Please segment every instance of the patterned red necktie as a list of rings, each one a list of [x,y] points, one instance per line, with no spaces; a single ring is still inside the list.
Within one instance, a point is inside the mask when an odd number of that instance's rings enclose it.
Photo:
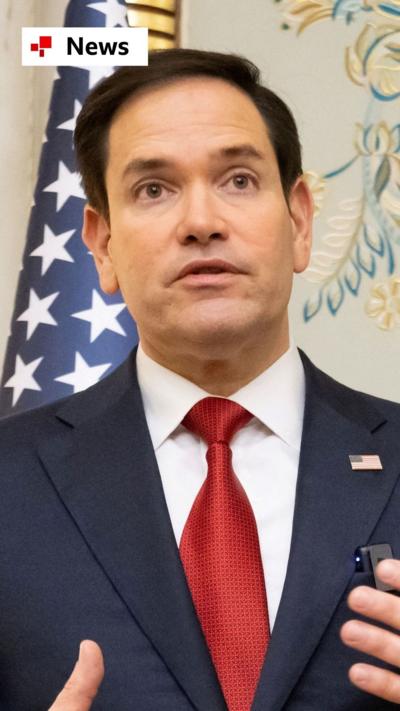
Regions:
[[[208,397],[195,404],[183,421],[183,425],[206,441],[208,469],[207,477],[198,494],[184,528],[180,545],[180,554],[193,600],[221,686],[229,711],[249,711],[252,703],[270,636],[265,586],[256,523],[250,503],[244,490],[232,469],[232,453],[229,443],[233,435],[251,419],[252,415],[238,404],[222,398]]]

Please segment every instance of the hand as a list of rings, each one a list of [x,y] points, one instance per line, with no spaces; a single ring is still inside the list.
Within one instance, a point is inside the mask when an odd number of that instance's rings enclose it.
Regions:
[[[89,711],[96,696],[104,675],[104,667],[103,656],[100,647],[93,641],[86,640],[81,643],[79,657],[71,675],[62,690],[49,710],[50,711]]]
[[[399,667],[400,673],[400,597],[365,586],[359,586],[350,593],[348,600],[349,607],[356,612],[391,627],[394,631],[388,631],[363,621],[351,620],[344,624],[341,630],[341,640],[349,646],[373,656],[392,665]],[[391,702],[400,704],[400,674],[379,668],[369,664],[359,663],[352,666],[349,671],[349,679],[362,690]],[[385,560],[378,564],[376,571],[381,581],[400,591],[400,560]]]

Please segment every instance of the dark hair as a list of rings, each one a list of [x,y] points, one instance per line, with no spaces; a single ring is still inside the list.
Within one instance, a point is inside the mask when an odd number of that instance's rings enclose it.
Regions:
[[[181,48],[168,50],[149,51],[149,65],[142,67],[121,67],[113,74],[102,81],[90,92],[78,117],[74,137],[78,164],[84,189],[90,204],[108,218],[108,203],[105,182],[105,172],[107,161],[107,142],[109,128],[114,115],[121,105],[140,90],[170,83],[183,78],[197,76],[207,76],[222,79],[241,89],[251,98],[264,120],[278,163],[283,191],[286,199],[294,182],[302,172],[301,159],[301,148],[296,124],[290,110],[278,96],[260,83],[260,71],[250,60],[237,55]]]

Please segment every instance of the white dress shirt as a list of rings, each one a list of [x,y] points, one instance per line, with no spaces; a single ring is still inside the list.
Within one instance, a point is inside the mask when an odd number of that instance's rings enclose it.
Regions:
[[[297,349],[292,346],[274,364],[245,386],[229,397],[255,415],[249,423],[235,434],[231,441],[233,468],[249,498],[256,520],[267,594],[270,625],[272,631],[281,596],[287,568],[291,537],[305,398],[305,380],[303,366]],[[147,422],[155,452],[171,522],[178,546],[183,529],[197,494],[207,475],[206,443],[180,424],[192,406],[201,399],[211,395],[193,383],[160,365],[146,355],[139,344],[137,355],[137,372]]]

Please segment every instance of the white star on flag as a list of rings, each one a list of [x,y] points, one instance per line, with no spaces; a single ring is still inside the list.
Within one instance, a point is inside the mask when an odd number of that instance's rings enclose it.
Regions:
[[[28,389],[39,391],[42,389],[33,376],[34,373],[43,359],[43,356],[36,359],[35,360],[25,364],[21,357],[17,354],[15,364],[15,370],[13,376],[5,383],[4,387],[8,387],[13,388],[13,400],[12,405],[14,406],[18,401],[23,391]]]
[[[56,128],[66,130],[73,132],[75,130],[76,122],[77,117],[82,107],[82,105],[78,100],[74,100],[74,109],[73,116],[69,119],[58,125]]]
[[[70,230],[58,235],[54,234],[48,225],[45,225],[44,230],[44,239],[41,245],[31,252],[29,256],[41,257],[42,259],[41,275],[43,276],[54,261],[59,260],[69,262],[74,262],[74,260],[64,247],[76,230]]]
[[[126,7],[118,2],[118,0],[109,0],[101,2],[95,2],[88,5],[88,7],[102,13],[106,16],[106,27],[115,27],[116,25],[125,26],[126,24]]]
[[[75,352],[75,370],[55,378],[56,381],[71,385],[74,387],[74,393],[84,390],[98,382],[103,375],[112,364],[108,363],[95,366],[89,366],[79,352]]]
[[[17,319],[17,321],[27,321],[27,341],[32,336],[39,324],[45,324],[55,326],[58,324],[49,312],[50,307],[58,296],[60,292],[56,292],[42,299],[40,299],[31,287],[29,298],[29,307]]]
[[[125,307],[125,303],[113,304],[107,304],[96,290],[92,289],[92,305],[91,309],[85,310],[70,315],[76,318],[84,320],[91,324],[90,343],[94,342],[101,333],[107,329],[121,335],[126,336],[126,333],[118,321],[117,317]]]
[[[112,74],[114,70],[113,67],[92,66],[94,67],[81,67],[81,69],[88,71],[89,75],[88,86],[89,91],[102,79]]]
[[[68,167],[61,161],[59,161],[58,177],[56,181],[50,184],[43,189],[43,192],[51,192],[57,194],[57,205],[56,210],[59,211],[70,197],[77,197],[83,200],[86,199],[84,192],[80,184],[80,173],[73,171],[69,171]]]

